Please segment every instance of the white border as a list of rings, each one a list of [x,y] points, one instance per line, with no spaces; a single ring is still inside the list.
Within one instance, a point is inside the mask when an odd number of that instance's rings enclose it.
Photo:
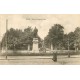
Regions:
[[[80,1],[78,0],[45,0],[47,1],[43,0],[0,0],[0,14],[79,14],[80,12],[80,8],[79,10],[80,5]]]
[[[62,66],[44,65],[17,65],[18,66],[14,65],[10,66],[11,65],[5,66],[1,65],[0,68],[0,80],[73,80],[77,79],[75,80],[80,80],[80,67],[79,65],[75,66],[76,65],[63,66],[62,64]],[[80,14],[80,1],[78,0],[0,0],[0,14]]]

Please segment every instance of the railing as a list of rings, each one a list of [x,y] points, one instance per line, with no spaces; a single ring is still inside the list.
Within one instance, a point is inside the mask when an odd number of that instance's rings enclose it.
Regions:
[[[43,52],[45,51],[41,51],[41,52],[48,53],[57,53],[55,52],[60,53],[65,53],[70,52],[70,53],[74,52],[72,53],[76,52],[75,50],[51,50],[53,51],[50,50],[48,51]],[[16,51],[12,50],[7,50],[8,53],[14,53],[12,52],[23,53],[33,53],[33,51],[23,50],[14,50]],[[7,51],[5,50],[0,50],[0,52],[5,53]],[[78,52],[80,52],[80,50],[77,51]],[[40,53],[40,51],[38,52]]]

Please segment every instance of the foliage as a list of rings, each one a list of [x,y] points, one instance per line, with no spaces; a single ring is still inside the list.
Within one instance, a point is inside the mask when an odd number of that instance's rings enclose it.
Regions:
[[[6,40],[7,42],[8,47],[7,45],[8,49],[17,50],[19,49],[20,51],[21,49],[24,50],[28,49],[28,44],[31,45],[31,50],[32,48],[32,42],[34,37],[33,33],[34,33],[32,28],[28,26],[29,27],[23,30],[25,31],[23,31],[19,29],[14,29],[12,28],[5,33],[1,43],[2,43],[2,46],[5,47],[6,47]],[[41,39],[38,35],[39,42]]]
[[[51,44],[52,44],[54,49],[58,49],[59,50],[63,49],[68,50],[68,49],[72,50],[76,49],[76,46],[79,50],[80,48],[80,28],[78,27],[76,28],[74,32],[69,32],[68,34],[64,34],[64,27],[60,24],[55,24],[55,25],[51,27],[51,30],[50,28],[48,34],[44,39],[44,41],[40,38],[38,34],[37,35],[38,30],[37,28],[33,29],[29,26],[28,27],[23,30],[25,31],[23,31],[19,29],[14,29],[12,28],[7,31],[4,35],[1,42],[0,43],[0,48],[1,46],[5,48],[6,46],[6,42],[7,44],[8,49],[13,50],[27,50],[28,48],[28,44],[31,45],[30,49],[32,49],[33,42],[33,38],[38,38],[39,42],[39,49],[41,46],[41,51],[46,48],[51,48]],[[44,45],[44,46],[41,45],[45,44]]]
[[[48,44],[48,45],[51,44],[55,47],[54,48],[60,49],[60,48],[62,45],[63,37],[64,33],[64,29],[63,31],[64,27],[59,24],[55,24],[55,25],[50,28],[52,29],[49,29],[49,33],[48,34],[45,38],[44,41],[45,39],[45,44],[49,43]]]
[[[47,48],[51,48],[50,47],[52,43],[54,49],[64,49],[68,50],[68,49],[72,50],[76,49],[76,46],[79,50],[80,48],[80,28],[78,27],[76,28],[74,32],[69,32],[68,34],[64,34],[64,27],[59,24],[55,24],[55,25],[50,28],[52,29],[49,29],[49,33],[48,34],[44,39],[45,45]]]
[[[75,49],[77,46],[80,50],[80,28],[78,27],[77,27],[74,32],[75,36],[74,45],[75,43]]]

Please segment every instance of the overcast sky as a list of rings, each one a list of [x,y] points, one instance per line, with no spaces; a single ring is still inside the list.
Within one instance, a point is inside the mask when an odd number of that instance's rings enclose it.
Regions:
[[[79,27],[80,25],[80,15],[78,14],[72,14],[74,15],[70,14],[64,14],[66,15],[60,14],[33,14],[35,15],[31,14],[10,14],[12,15],[8,14],[6,15],[5,13],[4,15],[0,15],[0,41],[1,39],[1,38],[5,32],[6,30],[6,19],[8,19],[8,29],[13,28],[18,29],[16,28],[24,30],[24,28],[28,28],[26,27],[31,26],[33,28],[36,26],[38,29],[38,35],[42,38],[43,38],[47,35],[49,30],[51,27],[52,26],[57,23],[58,24],[60,24],[65,27],[64,28],[65,33],[69,33],[70,31],[74,31],[76,27]]]

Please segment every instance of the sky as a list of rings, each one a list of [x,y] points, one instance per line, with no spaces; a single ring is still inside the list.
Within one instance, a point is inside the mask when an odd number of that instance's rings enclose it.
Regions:
[[[0,14],[0,40],[1,40],[3,36],[6,31],[6,19],[8,19],[8,29],[12,28],[17,29],[22,29],[23,30],[29,26],[33,28],[34,30],[35,26],[38,30],[38,34],[43,40],[44,38],[47,34],[48,34],[49,30],[53,25],[54,27],[54,24],[61,24],[64,28],[64,32],[67,33],[68,33],[75,30],[76,27],[80,27],[80,15],[78,14]]]

